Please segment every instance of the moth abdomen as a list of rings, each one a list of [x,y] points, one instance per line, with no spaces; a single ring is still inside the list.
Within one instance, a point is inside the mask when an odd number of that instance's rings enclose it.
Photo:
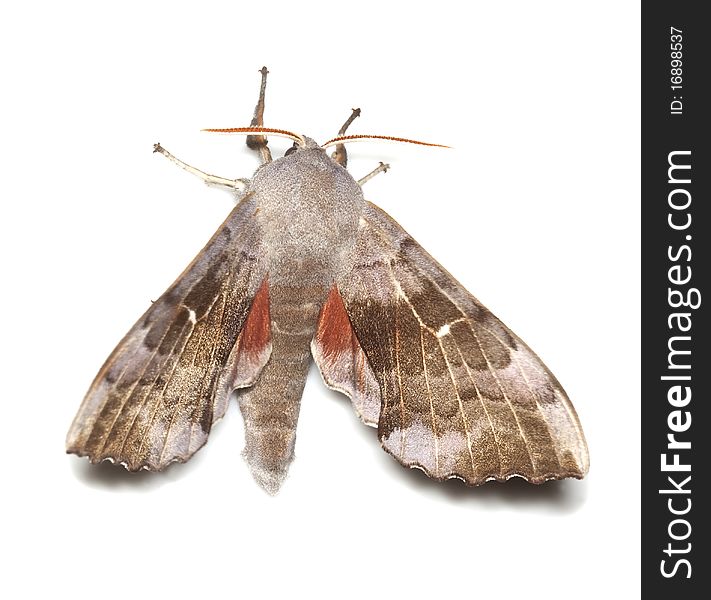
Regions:
[[[239,402],[245,425],[245,448],[243,454],[256,481],[269,493],[276,493],[286,475],[289,465],[292,461],[301,399],[310,363],[310,344],[315,332],[319,313],[327,290],[317,286],[294,287],[271,284],[269,298],[271,337],[271,355],[254,384],[239,393]]]

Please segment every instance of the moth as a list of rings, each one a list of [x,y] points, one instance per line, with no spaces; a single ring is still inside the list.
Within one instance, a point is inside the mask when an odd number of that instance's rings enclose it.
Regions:
[[[212,426],[223,416],[235,389],[245,424],[244,456],[256,481],[272,495],[280,488],[293,457],[300,401],[312,357],[328,387],[348,395],[357,414],[366,425],[376,427],[381,446],[405,467],[420,469],[435,480],[459,479],[471,485],[518,476],[535,483],[587,474],[589,463],[587,444],[576,412],[558,381],[531,349],[468,292],[387,214],[363,198],[362,184],[386,166],[357,181],[348,173],[344,142],[361,137],[344,134],[359,112],[356,108],[335,139],[321,146],[308,137],[262,126],[267,70],[263,67],[259,98],[250,127],[221,130],[248,133],[247,145],[260,153],[262,163],[251,179],[232,180],[209,175],[183,163],[157,144],[155,150],[210,183],[235,189],[238,203],[197,257],[127,333],[96,376],[68,432],[66,452],[88,457],[93,464],[109,459],[131,471],[164,469],[173,462],[185,462],[206,443]],[[272,161],[266,133],[295,140],[284,156]],[[336,144],[332,157],[325,150]]]

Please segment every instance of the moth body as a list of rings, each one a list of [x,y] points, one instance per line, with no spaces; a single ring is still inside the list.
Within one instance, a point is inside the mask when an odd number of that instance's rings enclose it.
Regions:
[[[267,264],[271,339],[271,356],[253,386],[239,392],[239,404],[244,418],[246,446],[243,454],[257,482],[272,495],[279,489],[293,456],[297,422],[302,394],[311,360],[310,344],[316,332],[318,318],[329,291],[338,276],[348,270],[364,200],[360,187],[345,169],[336,163],[308,137],[307,147],[264,165],[256,173],[246,191],[254,198],[257,225],[261,230],[261,251]]]

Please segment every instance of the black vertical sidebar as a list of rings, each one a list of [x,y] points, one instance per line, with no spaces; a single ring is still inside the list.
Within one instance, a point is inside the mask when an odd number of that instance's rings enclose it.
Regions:
[[[642,598],[708,598],[711,594],[711,542],[707,527],[711,481],[709,442],[711,431],[709,420],[711,357],[708,314],[711,303],[711,288],[708,283],[711,270],[710,229],[711,130],[707,116],[711,106],[711,29],[702,12],[703,2],[643,2],[642,7],[642,430]]]

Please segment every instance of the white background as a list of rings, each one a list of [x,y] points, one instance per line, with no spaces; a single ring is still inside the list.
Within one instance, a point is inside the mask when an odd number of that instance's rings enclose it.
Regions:
[[[0,597],[160,598],[272,597],[345,598],[496,597],[561,598],[636,597],[639,589],[639,7],[637,2],[404,2],[330,2],[321,3],[28,2],[3,11],[0,33],[3,87],[0,116],[2,287],[2,516]],[[344,397],[327,391],[314,370],[306,386],[294,464],[281,493],[272,499],[254,484],[240,455],[244,432],[236,405],[213,431],[209,445],[185,465],[175,465],[162,474],[127,474],[109,465],[95,467],[63,452],[64,434],[93,376],[121,336],[199,250],[232,207],[230,194],[210,189],[150,151],[157,141],[186,161],[220,176],[248,177],[258,164],[241,137],[200,133],[201,128],[249,125],[263,63],[270,68],[266,124],[327,140],[356,105],[364,111],[351,132],[400,135],[449,144],[451,151],[382,143],[351,144],[351,171],[359,178],[384,159],[393,169],[366,185],[366,195],[392,215],[459,280],[534,348],[561,380],[578,410],[591,450],[589,477],[535,487],[519,481],[468,489],[456,482],[438,485],[402,468],[380,449],[374,431],[361,425]],[[273,139],[274,152],[291,144]]]

